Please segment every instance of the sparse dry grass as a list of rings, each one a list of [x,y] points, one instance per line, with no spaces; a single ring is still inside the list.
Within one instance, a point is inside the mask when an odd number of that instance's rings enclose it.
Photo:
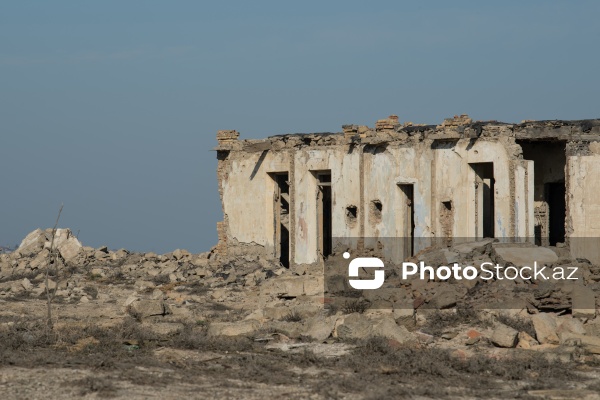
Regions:
[[[144,372],[156,367],[174,369],[181,380],[192,380],[200,374],[224,385],[231,378],[248,384],[286,385],[297,381],[300,377],[291,367],[301,370],[315,368],[321,372],[316,375],[304,375],[301,380],[308,391],[324,398],[344,397],[348,393],[361,394],[368,398],[383,398],[405,396],[446,397],[450,387],[464,395],[478,397],[491,391],[500,397],[522,396],[528,388],[560,388],[566,379],[580,380],[571,367],[556,361],[548,361],[543,354],[519,353],[517,358],[496,359],[483,354],[465,358],[458,357],[449,350],[430,348],[400,347],[383,338],[376,338],[357,342],[357,347],[350,355],[334,358],[323,358],[309,350],[295,354],[278,351],[265,351],[264,345],[246,337],[215,337],[207,335],[207,324],[188,324],[180,331],[168,337],[161,337],[145,328],[132,318],[125,318],[122,322],[110,328],[87,324],[74,324],[49,331],[42,319],[16,319],[10,326],[4,325],[0,332],[0,366],[40,367],[50,365],[54,367],[85,368],[96,371],[93,377],[73,380],[71,384],[80,389],[80,395],[94,395],[100,397],[109,397],[122,394],[119,382],[124,380],[136,385],[163,386],[171,382],[172,378]],[[163,348],[214,354],[205,361],[183,361],[158,359],[155,350]],[[117,381],[106,380],[106,375],[96,376],[100,370],[104,374],[118,371]],[[520,385],[506,385],[513,381]]]
[[[465,308],[459,307],[455,310],[433,310],[427,317],[425,326],[423,326],[421,330],[426,333],[436,336],[442,335],[446,330],[463,324],[470,325],[478,325],[485,326],[489,323],[480,319],[477,311],[471,308]]]

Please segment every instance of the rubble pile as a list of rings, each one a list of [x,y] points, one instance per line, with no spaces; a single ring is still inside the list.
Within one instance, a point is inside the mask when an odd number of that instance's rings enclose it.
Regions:
[[[0,255],[0,299],[6,306],[3,312],[11,312],[10,305],[45,301],[46,286],[45,277],[49,270],[49,288],[56,289],[57,303],[65,317],[81,312],[88,318],[113,321],[131,316],[159,335],[169,335],[190,324],[212,336],[247,336],[268,344],[269,348],[297,349],[300,343],[332,344],[382,336],[396,344],[417,347],[429,346],[456,349],[466,356],[482,351],[495,352],[502,348],[514,348],[525,351],[545,351],[552,357],[582,358],[600,354],[600,320],[597,316],[596,292],[600,281],[600,268],[582,259],[571,259],[566,248],[527,247],[552,270],[560,266],[578,266],[578,281],[540,282],[535,280],[475,281],[449,279],[445,281],[402,280],[397,276],[389,276],[385,284],[396,291],[382,291],[375,297],[364,296],[347,299],[341,306],[331,307],[331,301],[335,294],[328,291],[322,270],[288,269],[273,261],[251,254],[229,258],[218,257],[214,252],[192,254],[184,250],[176,250],[168,254],[142,253],[83,246],[69,229],[58,229],[53,243],[59,262],[58,274],[51,262],[52,230],[37,230],[27,236],[15,251]],[[485,240],[442,248],[429,248],[414,257],[436,266],[457,263],[478,266],[486,262],[517,266],[523,248]],[[394,293],[387,298],[380,293]]]

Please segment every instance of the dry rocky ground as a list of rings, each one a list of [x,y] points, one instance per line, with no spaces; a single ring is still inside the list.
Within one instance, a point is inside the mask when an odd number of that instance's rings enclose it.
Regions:
[[[438,283],[400,282],[414,303],[413,309],[371,309],[364,304],[382,299],[354,299],[339,307],[324,307],[323,276],[316,271],[287,269],[253,255],[228,259],[219,258],[213,253],[191,254],[182,250],[162,255],[83,247],[68,230],[59,230],[56,237],[57,263],[50,265],[51,230],[38,230],[28,235],[18,249],[0,257],[0,398],[46,399],[53,398],[284,398],[288,399],[475,398],[600,398],[600,321],[594,308],[576,306],[580,292],[567,284],[548,287],[530,282],[520,282],[537,288],[524,292],[514,308],[479,308],[466,301],[502,293],[503,284],[483,286],[448,281],[442,291]],[[460,257],[483,261],[503,254],[487,241],[448,250],[433,250],[423,258]],[[581,263],[585,281],[594,289],[596,268],[582,260],[568,260],[563,249],[554,249],[560,264]],[[52,305],[52,329],[47,328],[45,272],[50,269],[48,286],[57,290]]]

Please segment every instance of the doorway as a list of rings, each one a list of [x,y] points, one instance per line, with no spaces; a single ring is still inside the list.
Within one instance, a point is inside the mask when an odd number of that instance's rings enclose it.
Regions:
[[[565,225],[566,205],[565,196],[566,192],[565,181],[561,182],[545,183],[545,189],[549,212],[549,244],[552,246],[565,241]]]
[[[494,238],[494,188],[495,182],[493,172],[493,162],[486,162],[484,163],[471,163],[469,164],[475,173],[474,189],[475,191],[475,205],[474,209],[475,215],[475,238]]]
[[[415,226],[414,219],[414,184],[398,184],[401,194],[400,207],[399,211],[402,219],[402,226],[400,232],[402,238],[404,251],[403,258],[405,260],[414,255],[414,230]]]
[[[534,191],[533,195],[534,205],[534,215],[535,219],[534,228],[535,244],[543,246],[553,245],[565,241],[565,216],[566,212],[565,189],[566,141],[533,141],[521,140],[516,142],[521,146],[523,153],[523,158],[534,161]]]
[[[316,172],[317,182],[317,224],[318,230],[317,234],[318,238],[318,250],[322,257],[325,259],[332,254],[332,203],[331,180],[331,171]]]
[[[274,206],[274,226],[275,236],[274,240],[275,246],[275,256],[285,268],[289,268],[290,260],[290,239],[289,235],[290,229],[290,199],[289,195],[290,189],[288,173],[277,173],[271,175],[275,181]]]

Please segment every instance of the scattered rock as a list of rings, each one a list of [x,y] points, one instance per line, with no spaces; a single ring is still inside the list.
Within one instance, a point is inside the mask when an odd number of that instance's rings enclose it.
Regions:
[[[552,315],[547,313],[540,313],[532,316],[532,320],[536,334],[537,340],[542,344],[559,344],[559,338],[556,333],[557,327],[556,321]]]
[[[22,286],[24,290],[31,290],[33,286],[29,279],[28,278],[24,278],[21,283]]]
[[[159,322],[157,323],[142,323],[141,326],[147,329],[157,335],[162,336],[160,337],[170,336],[179,332],[185,327],[182,323],[168,322]]]
[[[561,336],[560,340],[562,344],[573,345],[577,345],[583,347],[587,351],[592,354],[600,354],[600,337],[583,335],[569,332],[563,332]]]
[[[539,342],[535,339],[525,332],[520,332],[519,331],[517,348],[528,349],[530,349],[535,346],[539,345]]]
[[[129,313],[134,317],[139,319],[152,316],[161,316],[166,315],[171,313],[169,306],[162,300],[156,299],[141,299],[137,298],[127,305]]]
[[[457,292],[454,289],[450,288],[448,289],[444,289],[440,291],[434,295],[430,302],[435,308],[440,309],[445,309],[450,308],[455,306],[457,302],[458,296]]]
[[[304,295],[309,296],[322,295],[324,286],[323,280],[323,276],[316,276],[305,275],[301,276],[294,276],[280,277],[277,279],[268,279],[261,287],[261,295],[265,295],[276,296],[282,298],[294,298]]]
[[[252,334],[257,331],[260,327],[260,323],[255,320],[243,320],[245,321],[233,322],[215,322],[211,323],[208,330],[208,334],[212,336],[233,336],[248,335]]]
[[[336,330],[337,336],[341,339],[362,339],[380,336],[394,340],[400,343],[405,343],[414,341],[412,334],[403,326],[399,326],[391,316],[383,316],[373,320],[361,314],[355,313],[345,317],[342,324],[338,326]]]

